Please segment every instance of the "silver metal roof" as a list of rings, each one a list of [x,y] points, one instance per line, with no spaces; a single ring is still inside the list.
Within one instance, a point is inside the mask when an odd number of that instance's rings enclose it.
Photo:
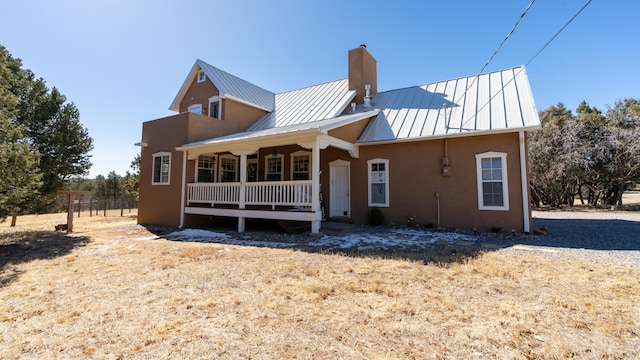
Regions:
[[[372,106],[380,110],[378,116],[370,121],[357,143],[365,143],[400,140],[407,140],[431,137],[441,137],[468,134],[476,132],[499,132],[527,128],[536,128],[541,125],[531,91],[525,68],[521,66],[510,69],[418,86],[384,92],[373,95]]]
[[[180,101],[186,92],[188,87],[195,77],[199,69],[203,70],[210,81],[218,88],[221,97],[228,98],[271,112],[275,107],[275,94],[249,82],[210,65],[198,58],[169,109],[178,111]]]
[[[348,79],[344,79],[308,87],[275,95],[275,111],[266,115],[251,126],[248,130],[251,131],[309,123],[320,120],[333,118],[341,114],[355,96],[355,91],[348,88]]]
[[[287,126],[275,127],[237,133],[215,138],[204,140],[183,145],[177,148],[179,150],[187,150],[216,145],[233,143],[241,141],[251,140],[255,141],[269,137],[274,137],[311,131],[322,133],[326,133],[331,130],[362,120],[376,116],[380,110],[370,110],[370,111],[354,113],[311,122],[295,124]]]

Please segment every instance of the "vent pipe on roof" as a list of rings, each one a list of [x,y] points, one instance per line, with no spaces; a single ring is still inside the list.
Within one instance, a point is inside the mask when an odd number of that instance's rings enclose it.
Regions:
[[[371,106],[371,95],[370,93],[371,89],[371,85],[369,84],[365,84],[365,88],[364,107],[366,108],[370,108]]]

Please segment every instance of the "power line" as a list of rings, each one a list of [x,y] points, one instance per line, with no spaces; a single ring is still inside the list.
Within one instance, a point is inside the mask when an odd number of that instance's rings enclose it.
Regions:
[[[527,7],[520,16],[510,31],[507,35],[502,41],[491,56],[488,61],[487,61],[479,72],[481,74],[484,70],[489,64],[500,50],[501,48],[504,44],[514,32],[520,22],[524,17],[527,13],[535,1],[536,0],[531,0]]]
[[[510,31],[505,37],[481,69],[478,74],[473,80],[466,88],[465,90],[454,103],[458,103],[466,94],[469,89],[473,86],[476,81],[478,77],[485,69],[493,59],[500,50],[506,41],[509,39],[516,29],[518,25],[527,13],[535,1],[536,0],[531,0],[526,8],[519,17]]]
[[[527,66],[545,49],[562,31],[580,14],[592,1],[593,0],[588,0],[578,12],[560,29],[543,47],[524,65]]]
[[[523,66],[514,75],[509,81],[502,86],[500,90],[495,93],[488,101],[476,110],[475,114],[471,116],[468,120],[461,123],[461,127],[463,126],[476,116],[483,109],[490,104],[491,101],[499,94],[503,91],[505,87],[515,80],[518,75],[553,41],[557,38],[557,37],[593,0],[588,0],[576,14],[564,24],[540,50]],[[461,96],[465,96],[468,89],[471,85],[470,85]],[[474,78],[474,82],[478,78],[480,74],[479,74]]]

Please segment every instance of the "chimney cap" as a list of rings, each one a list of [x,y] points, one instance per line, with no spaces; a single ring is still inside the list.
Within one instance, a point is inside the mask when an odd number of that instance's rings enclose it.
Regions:
[[[365,48],[367,47],[366,44],[360,44],[360,47]]]

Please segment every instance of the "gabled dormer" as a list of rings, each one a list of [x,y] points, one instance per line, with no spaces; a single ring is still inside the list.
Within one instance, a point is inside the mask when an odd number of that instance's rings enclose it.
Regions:
[[[210,65],[198,58],[190,71],[169,109],[178,112],[192,112],[223,120],[228,117],[227,108],[229,104],[225,104],[229,101],[245,105],[255,109],[267,112],[275,111],[275,94],[262,88]]]

